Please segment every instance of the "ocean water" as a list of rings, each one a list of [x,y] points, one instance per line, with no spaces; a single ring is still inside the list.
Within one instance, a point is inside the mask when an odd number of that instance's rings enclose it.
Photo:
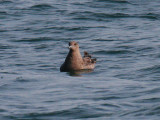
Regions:
[[[0,120],[159,120],[160,118],[160,6],[160,0],[0,0]],[[68,42],[73,40],[79,42],[81,54],[86,50],[94,56],[97,60],[96,66],[94,71],[88,71],[81,73],[74,73],[60,72],[59,69],[65,58],[68,52]]]

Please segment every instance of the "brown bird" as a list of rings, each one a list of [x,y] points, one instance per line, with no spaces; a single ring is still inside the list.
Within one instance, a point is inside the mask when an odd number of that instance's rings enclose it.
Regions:
[[[64,63],[61,65],[60,70],[62,72],[67,72],[81,70],[90,70],[94,69],[96,61],[95,57],[94,59],[91,58],[91,54],[90,56],[87,52],[84,52],[84,56],[82,59],[82,56],[81,56],[78,43],[74,41],[70,41],[72,42],[69,42],[69,49],[70,49],[68,54],[66,58]]]

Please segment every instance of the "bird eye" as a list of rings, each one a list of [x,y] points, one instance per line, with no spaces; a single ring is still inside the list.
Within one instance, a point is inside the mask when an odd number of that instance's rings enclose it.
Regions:
[[[77,43],[73,44],[76,45],[77,45]]]

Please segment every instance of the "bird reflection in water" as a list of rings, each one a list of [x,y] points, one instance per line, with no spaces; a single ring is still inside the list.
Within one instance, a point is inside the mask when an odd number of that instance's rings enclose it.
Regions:
[[[85,69],[87,70],[79,70],[67,72],[68,75],[78,77],[82,77],[84,73],[85,74],[92,73],[94,70],[87,69],[89,70]]]

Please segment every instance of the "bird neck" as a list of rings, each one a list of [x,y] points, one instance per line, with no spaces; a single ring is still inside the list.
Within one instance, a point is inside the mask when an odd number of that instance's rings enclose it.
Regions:
[[[78,63],[83,61],[82,57],[80,53],[80,50],[78,49],[74,50],[70,50],[68,54],[67,59],[71,60],[69,61],[74,61],[74,63]]]

